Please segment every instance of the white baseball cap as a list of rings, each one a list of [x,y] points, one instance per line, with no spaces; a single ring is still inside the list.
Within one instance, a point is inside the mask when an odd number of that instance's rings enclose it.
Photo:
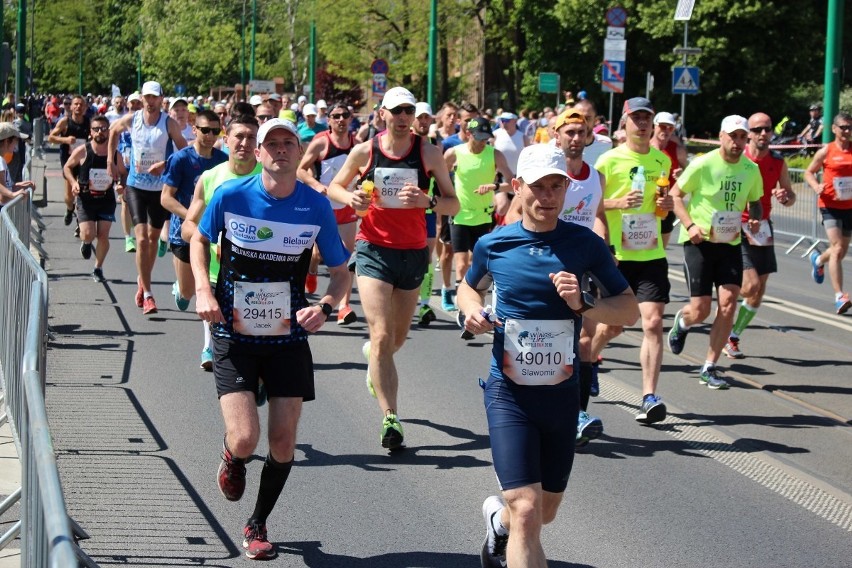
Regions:
[[[514,120],[518,119],[518,115],[514,113],[506,111],[506,112],[501,113],[498,118],[502,121]]]
[[[307,97],[303,95],[300,95],[297,100],[299,103],[306,102],[307,102]]]
[[[431,116],[433,116],[432,107],[426,102],[417,102],[415,106],[415,117],[418,117],[424,114]]]
[[[562,150],[548,144],[534,144],[524,148],[519,155],[517,166],[517,177],[522,179],[528,184],[533,183],[545,176],[553,174],[568,178],[565,156]]]
[[[170,100],[169,109],[169,110],[173,109],[176,104],[180,102],[184,102],[183,103],[188,105],[187,99],[186,99],[182,97],[175,97]]]
[[[316,105],[308,103],[309,104],[304,105],[303,109],[302,110],[302,114],[305,116],[314,115],[315,117],[318,113],[318,111]]]
[[[721,131],[730,134],[738,130],[742,130],[748,133],[749,129],[747,119],[739,115],[731,115],[723,118],[721,125]]]
[[[329,107],[324,99],[321,99],[317,101],[316,106],[317,109],[326,109]]]
[[[162,96],[163,94],[162,87],[158,82],[154,81],[148,81],[143,84],[141,92],[142,96],[149,95]]]
[[[670,125],[672,126],[676,126],[676,120],[673,114],[663,111],[656,114],[653,121],[653,125],[664,124]]]
[[[135,92],[128,96],[128,102],[137,101],[142,101],[142,96],[137,92]]]
[[[279,118],[274,118],[263,123],[258,130],[257,135],[257,143],[258,145],[262,144],[269,133],[274,130],[282,129],[287,131],[297,138],[299,137],[297,127],[292,121]]]
[[[391,110],[400,106],[406,105],[415,106],[417,101],[412,93],[403,87],[394,87],[386,92],[382,101],[382,107]]]
[[[249,104],[252,106],[257,106],[263,103],[263,98],[259,95],[252,95],[249,100]]]
[[[268,95],[267,100],[276,101],[281,101],[282,99],[281,95],[280,95],[276,93],[272,93]]]

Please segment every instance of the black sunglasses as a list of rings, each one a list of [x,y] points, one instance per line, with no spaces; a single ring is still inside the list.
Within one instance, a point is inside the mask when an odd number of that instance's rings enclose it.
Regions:
[[[206,135],[213,134],[217,134],[222,130],[218,127],[202,127],[196,126],[196,128],[201,134]]]
[[[772,128],[768,126],[759,126],[761,127],[757,127],[751,128],[749,129],[751,133],[759,134],[764,132],[768,133],[772,131]]]
[[[95,126],[91,127],[91,131],[95,132],[99,132],[108,131],[109,129],[109,127],[108,126],[100,127],[93,127]]]
[[[852,130],[852,125],[839,125],[835,124],[834,126],[835,126],[842,131],[848,131]]]
[[[337,120],[341,120],[350,118],[352,113],[346,112],[342,113],[334,114],[329,115],[331,119]]]
[[[415,108],[411,106],[407,106],[403,107],[397,107],[393,109],[389,109],[392,115],[397,116],[403,113],[409,115],[413,115],[415,111]]]
[[[267,121],[275,117],[272,115],[257,115],[256,117],[258,121],[263,122]]]

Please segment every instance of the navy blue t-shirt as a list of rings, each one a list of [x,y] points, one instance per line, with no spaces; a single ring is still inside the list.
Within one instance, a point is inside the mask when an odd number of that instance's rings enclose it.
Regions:
[[[582,318],[576,314],[558,294],[548,274],[563,271],[574,274],[579,278],[588,273],[599,286],[603,297],[618,295],[628,289],[628,284],[616,266],[607,245],[597,234],[582,226],[559,220],[554,231],[534,232],[525,229],[520,221],[498,229],[480,239],[474,247],[472,264],[465,277],[466,282],[475,290],[486,291],[494,282],[496,289],[496,316],[505,325],[495,327],[491,367],[491,375],[498,378],[506,372],[523,371],[525,367],[509,370],[517,357],[531,356],[539,359],[524,361],[532,369],[547,369],[548,357],[573,354],[574,361],[579,357],[578,344]],[[521,322],[516,343],[523,347],[535,341],[537,333],[544,335],[569,331],[573,326],[573,339],[566,337],[563,351],[542,349],[537,353],[519,353],[517,347],[511,354],[505,335],[512,328],[508,323]],[[573,360],[555,361],[573,378],[577,378],[579,366],[573,364]],[[537,322],[524,327],[525,322]],[[534,375],[528,377],[532,381],[536,380]]]
[[[191,202],[196,184],[201,174],[205,171],[228,160],[227,154],[213,147],[211,158],[200,157],[194,146],[190,145],[173,154],[167,159],[165,171],[162,178],[163,184],[178,188],[174,196],[183,206],[188,208]],[[176,245],[184,245],[188,244],[181,237],[181,227],[183,219],[172,213],[169,228],[169,242]]]
[[[215,336],[252,344],[288,344],[307,340],[307,333],[296,321],[295,313],[300,309],[309,306],[304,294],[305,280],[308,272],[312,248],[315,242],[325,262],[329,267],[339,266],[348,261],[350,255],[340,238],[334,214],[328,198],[298,181],[292,194],[280,199],[269,195],[264,188],[261,174],[230,180],[222,184],[213,195],[199,225],[200,233],[212,243],[217,242],[221,233],[221,263],[216,290],[216,297],[225,320],[224,324],[214,324],[212,331]]]

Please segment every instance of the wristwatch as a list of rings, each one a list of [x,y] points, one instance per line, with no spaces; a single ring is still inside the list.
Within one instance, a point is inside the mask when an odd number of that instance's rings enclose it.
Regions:
[[[325,317],[329,317],[332,314],[333,310],[333,306],[327,303],[326,303],[317,304],[321,307],[321,310]]]
[[[574,314],[580,315],[589,310],[594,308],[596,304],[596,299],[591,293],[583,291],[581,295],[582,306],[577,309],[571,309],[576,313]]]
[[[438,203],[438,197],[434,195],[432,195],[430,199],[429,205],[428,209],[433,210],[434,210]]]

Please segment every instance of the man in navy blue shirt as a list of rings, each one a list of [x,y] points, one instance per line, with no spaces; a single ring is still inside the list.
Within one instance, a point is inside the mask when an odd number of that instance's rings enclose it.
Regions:
[[[472,264],[458,290],[459,309],[466,315],[465,330],[478,335],[494,329],[491,368],[484,395],[494,466],[503,495],[487,497],[482,507],[487,531],[480,558],[484,568],[511,566],[546,566],[546,559],[540,540],[541,527],[554,519],[572,470],[579,404],[579,337],[583,312],[593,312],[596,321],[613,325],[633,325],[639,316],[637,300],[614,262],[605,242],[588,228],[559,220],[568,184],[564,154],[552,145],[540,144],[522,149],[512,187],[522,204],[522,220],[488,234],[475,244]],[[580,278],[590,272],[600,284],[601,299],[582,292]],[[483,298],[493,283],[497,291],[494,314],[483,309]]]
[[[203,172],[228,160],[227,155],[214,147],[221,129],[220,118],[212,110],[202,110],[196,118],[196,123],[192,127],[195,138],[191,145],[171,155],[168,159],[163,177],[162,206],[171,213],[168,238],[174,257],[173,261],[176,277],[172,290],[176,305],[181,312],[186,310],[194,293],[195,285],[189,260],[189,244],[181,238],[181,226],[193,197],[197,181]]]

